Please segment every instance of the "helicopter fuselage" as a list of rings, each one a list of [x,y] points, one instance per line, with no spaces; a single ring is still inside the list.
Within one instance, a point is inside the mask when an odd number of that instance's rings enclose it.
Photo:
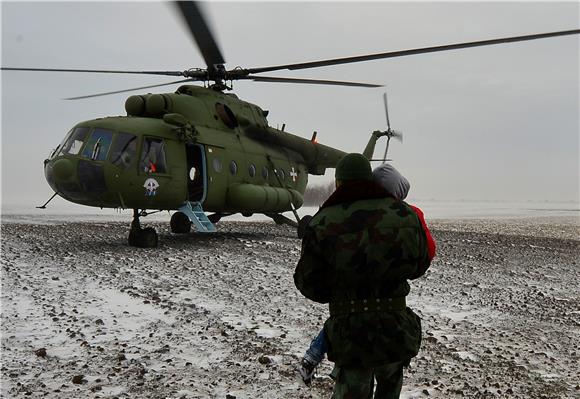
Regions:
[[[132,96],[125,101],[127,116],[108,117],[77,123],[45,163],[46,179],[55,192],[69,201],[94,207],[169,210],[176,210],[187,201],[201,203],[206,211],[225,213],[277,213],[300,208],[309,174],[323,174],[327,167],[334,167],[345,152],[269,127],[266,118],[267,113],[257,106],[240,100],[235,96],[196,86],[185,85],[179,88],[176,93]]]

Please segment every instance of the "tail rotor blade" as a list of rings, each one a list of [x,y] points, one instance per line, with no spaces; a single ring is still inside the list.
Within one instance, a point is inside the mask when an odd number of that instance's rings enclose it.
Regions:
[[[390,124],[388,111],[387,92],[383,93],[383,97],[385,108],[386,118],[388,130],[390,130]]]
[[[384,153],[383,159],[383,163],[385,163],[387,159],[387,155],[389,147],[389,143],[390,143],[391,136],[388,136],[387,139],[386,147]]]
[[[403,141],[403,136],[402,132],[393,130],[391,132],[391,136],[396,139],[400,142],[402,143]]]
[[[387,156],[390,142],[391,138],[395,138],[402,143],[403,136],[401,132],[391,129],[388,111],[388,104],[387,95],[386,91],[383,95],[387,125],[388,129],[382,134],[387,136],[387,140],[385,149],[382,161],[384,164],[387,160]]]

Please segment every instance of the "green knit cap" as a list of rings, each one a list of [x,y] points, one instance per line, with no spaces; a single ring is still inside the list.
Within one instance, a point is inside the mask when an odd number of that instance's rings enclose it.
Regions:
[[[357,153],[350,153],[345,156],[338,162],[335,173],[335,179],[340,181],[355,180],[372,180],[373,178],[371,167],[367,158],[361,154]]]

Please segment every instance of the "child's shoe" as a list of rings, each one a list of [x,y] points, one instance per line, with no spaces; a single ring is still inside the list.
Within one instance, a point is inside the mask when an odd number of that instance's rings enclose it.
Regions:
[[[300,366],[298,370],[305,384],[308,386],[310,385],[314,377],[315,372],[317,364],[314,364],[307,360],[306,358],[302,358]]]

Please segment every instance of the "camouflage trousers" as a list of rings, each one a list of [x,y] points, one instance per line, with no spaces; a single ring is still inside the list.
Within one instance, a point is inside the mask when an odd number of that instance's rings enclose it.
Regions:
[[[374,394],[374,399],[398,399],[402,386],[404,362],[395,362],[380,367],[364,369],[358,368],[335,367],[331,374],[335,381],[335,385],[332,399],[372,399],[375,378],[377,385]]]

